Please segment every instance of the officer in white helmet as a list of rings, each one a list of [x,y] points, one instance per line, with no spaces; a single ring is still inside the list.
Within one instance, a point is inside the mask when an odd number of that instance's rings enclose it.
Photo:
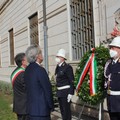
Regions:
[[[106,79],[105,87],[107,88],[107,102],[108,110],[110,118],[110,120],[120,120],[120,36],[116,37],[115,37],[111,43],[109,45],[109,51],[111,59],[107,61],[105,67],[104,71],[104,75]]]
[[[74,78],[73,70],[71,66],[64,61],[67,60],[66,55],[66,51],[63,49],[59,49],[56,55],[55,62],[56,60],[57,64],[55,71],[56,78],[57,94],[58,99],[60,107],[60,109],[62,117],[63,120],[71,120],[71,111],[70,107],[72,96],[74,93],[74,86],[73,82]]]

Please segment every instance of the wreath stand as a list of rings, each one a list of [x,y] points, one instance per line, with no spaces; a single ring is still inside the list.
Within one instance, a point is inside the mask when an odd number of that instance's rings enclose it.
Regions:
[[[103,102],[99,104],[99,119],[97,120],[104,120],[103,113]],[[79,114],[78,120],[80,120],[84,109],[86,104],[85,102],[82,107],[82,109]]]

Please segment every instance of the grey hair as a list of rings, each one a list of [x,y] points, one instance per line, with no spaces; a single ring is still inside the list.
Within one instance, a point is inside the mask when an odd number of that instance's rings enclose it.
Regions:
[[[28,61],[30,63],[35,62],[37,59],[37,55],[41,54],[41,50],[39,46],[36,45],[32,45],[28,47],[25,53]]]

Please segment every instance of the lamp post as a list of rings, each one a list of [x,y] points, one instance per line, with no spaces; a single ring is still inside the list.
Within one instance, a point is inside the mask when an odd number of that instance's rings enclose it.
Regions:
[[[44,38],[44,62],[45,68],[48,74],[48,42],[47,29],[48,31],[46,20],[46,1],[44,0],[42,0],[43,6],[43,24]]]

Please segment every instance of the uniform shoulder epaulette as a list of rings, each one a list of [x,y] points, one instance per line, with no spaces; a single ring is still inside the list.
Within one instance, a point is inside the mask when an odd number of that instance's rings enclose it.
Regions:
[[[68,66],[70,66],[70,64],[66,63],[64,63]]]
[[[112,61],[112,59],[108,59],[106,63],[106,64],[110,64]]]
[[[67,68],[72,67],[70,64],[66,63],[67,67]]]

